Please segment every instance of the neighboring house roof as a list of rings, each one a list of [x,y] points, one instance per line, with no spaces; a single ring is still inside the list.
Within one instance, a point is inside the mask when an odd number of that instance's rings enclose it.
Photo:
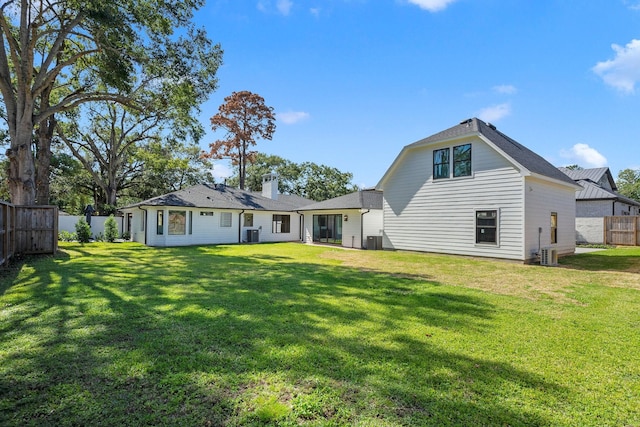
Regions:
[[[160,206],[193,207],[209,209],[233,209],[279,211],[293,211],[304,205],[307,205],[313,201],[296,196],[279,195],[278,200],[270,199],[259,194],[226,186],[221,184],[212,185],[206,184],[201,184],[156,197],[134,204],[127,206],[122,209],[144,206]]]
[[[308,205],[298,209],[306,211],[315,210],[357,209],[383,209],[383,195],[382,191],[374,190],[361,190],[356,192]]]
[[[615,182],[608,167],[596,168],[584,169],[578,170],[570,169],[563,167],[557,168],[575,181],[586,180],[591,181],[595,183],[599,183],[605,174],[611,188],[615,191],[617,191],[617,187]]]
[[[380,188],[386,178],[406,152],[415,148],[430,144],[442,142],[466,136],[475,135],[481,136],[496,148],[526,171],[534,174],[577,187],[573,180],[559,170],[542,157],[496,129],[493,125],[488,124],[477,118],[473,118],[463,121],[457,125],[411,144],[405,146],[392,165],[387,171],[376,188]]]
[[[613,190],[606,188],[599,184],[605,174],[611,185],[613,179],[608,167],[579,170],[573,170],[561,167],[558,169],[574,179],[582,188],[580,191],[576,192],[576,201],[603,200],[616,200],[634,206],[640,206],[639,202],[618,193],[614,181],[612,186]]]

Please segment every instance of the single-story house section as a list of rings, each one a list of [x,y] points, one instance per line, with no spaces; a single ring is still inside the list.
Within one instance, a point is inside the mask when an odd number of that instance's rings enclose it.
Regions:
[[[151,246],[172,246],[253,242],[268,242],[301,241],[303,215],[295,210],[313,201],[296,196],[278,194],[278,181],[276,175],[268,174],[263,177],[263,189],[262,194],[236,189],[220,184],[202,184],[146,200],[120,209],[125,215],[125,231],[130,231],[132,240]]]
[[[404,147],[375,188],[384,192],[383,217],[384,225],[383,248],[422,251],[519,260],[524,262],[535,261],[540,255],[551,253],[558,255],[575,253],[575,193],[580,187],[571,179],[543,158],[483,121],[473,118],[443,131]]]
[[[362,190],[306,206],[297,210],[304,214],[303,242],[308,243],[320,243],[340,245],[344,247],[366,249],[381,249],[381,238],[383,229],[382,200],[382,191],[370,190]]]
[[[624,216],[628,215],[635,216],[640,214],[640,203],[634,200],[617,193],[617,186],[608,167],[574,170],[560,167],[559,169],[581,186],[580,190],[576,192],[576,239],[578,243],[602,244],[604,240],[604,216]]]

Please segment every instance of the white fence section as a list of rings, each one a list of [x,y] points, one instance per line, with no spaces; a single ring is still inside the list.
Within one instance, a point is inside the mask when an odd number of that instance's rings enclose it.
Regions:
[[[76,232],[75,226],[80,218],[85,218],[85,216],[67,215],[59,215],[58,220],[58,231],[66,231],[74,233]],[[92,234],[94,237],[100,234],[104,235],[105,231],[104,223],[109,216],[91,216],[91,226]],[[123,217],[114,217],[118,226],[118,234],[121,235],[123,231]]]

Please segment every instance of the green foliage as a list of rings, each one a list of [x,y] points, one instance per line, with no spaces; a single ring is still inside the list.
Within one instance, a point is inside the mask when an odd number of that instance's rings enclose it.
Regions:
[[[67,230],[63,230],[58,232],[58,240],[67,242],[76,241],[77,239],[77,234],[73,232],[65,231]]]
[[[32,259],[0,276],[0,426],[44,425],[383,426],[640,426],[638,407],[638,325],[640,248],[607,250],[560,259],[564,268],[550,268],[484,259],[388,251],[354,251],[299,244],[238,245],[168,248],[150,248],[135,243],[87,245],[60,243],[60,256]]]
[[[84,218],[80,218],[76,224],[75,223],[76,234],[78,242],[83,243],[87,243],[91,240],[92,236],[92,232],[90,226]]]
[[[619,193],[625,196],[640,202],[640,170],[625,169],[619,172],[618,177],[616,184]]]
[[[107,242],[114,242],[118,238],[119,232],[117,223],[113,215],[110,215],[105,221],[104,228],[105,226],[105,238]]]
[[[251,191],[262,191],[262,176],[269,173],[274,172],[279,176],[279,191],[283,194],[293,194],[313,200],[320,201],[344,195],[358,190],[357,186],[351,183],[353,176],[350,172],[341,172],[336,168],[324,165],[319,165],[312,162],[295,163],[278,156],[258,153],[253,164],[247,166],[246,188]],[[238,175],[236,174],[227,183],[232,186],[238,186]]]

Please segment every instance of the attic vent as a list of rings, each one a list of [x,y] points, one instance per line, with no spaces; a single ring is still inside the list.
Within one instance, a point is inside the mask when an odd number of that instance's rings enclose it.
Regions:
[[[460,122],[461,125],[467,124],[468,126],[472,121],[472,119],[467,119]]]
[[[495,130],[497,129],[495,125],[491,123],[487,123],[487,126],[492,129]]]

